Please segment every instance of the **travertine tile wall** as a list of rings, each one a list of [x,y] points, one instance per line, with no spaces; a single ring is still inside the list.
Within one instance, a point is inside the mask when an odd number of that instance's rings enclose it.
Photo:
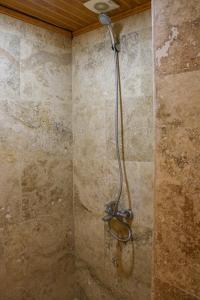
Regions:
[[[200,158],[199,154],[200,140],[200,2],[195,0],[188,1],[184,0],[153,0],[155,69],[155,85],[156,119],[156,162],[155,227],[155,244],[154,248],[155,254],[155,280],[154,284],[155,292],[154,299],[165,300],[171,299],[186,300],[200,299]]]
[[[117,189],[118,179],[117,162],[115,158],[114,143],[114,61],[107,30],[103,28],[83,35],[73,39],[73,74],[72,78],[73,102],[73,145],[75,240],[76,269],[77,281],[77,299],[84,300],[115,300],[119,299],[128,300],[146,300],[151,299],[151,274],[153,199],[153,115],[152,92],[152,56],[151,15],[150,10],[146,12],[126,19],[115,25],[115,31],[120,32],[121,45],[120,62],[122,86],[124,126],[124,145],[127,177],[129,182],[130,200],[125,186],[123,196],[123,205],[127,207],[131,205],[135,214],[135,220],[132,225],[135,235],[135,243],[119,244],[110,237],[101,219],[103,215],[106,203],[114,199]]]
[[[114,151],[114,63],[108,35],[104,28],[75,38],[73,43],[73,115],[71,99],[71,40],[5,16],[0,16],[0,229],[0,300],[55,300],[73,299],[76,289],[76,298],[81,300],[120,299],[151,300],[151,271],[153,212],[153,126],[151,36],[151,20],[150,11],[128,18],[115,25],[115,30],[119,32],[122,46],[120,57],[123,102],[125,163],[129,187],[124,186],[123,206],[132,206],[135,214],[133,225],[135,241],[122,246],[110,237],[101,219],[105,204],[114,198],[118,181],[117,166]],[[191,300],[200,299],[200,252],[199,191],[200,165],[199,161],[200,69],[199,21],[200,1],[189,1],[153,0],[155,71],[156,138],[156,189],[154,256],[154,300]],[[74,169],[74,185],[72,167],[72,118],[74,137],[73,157]],[[76,257],[76,287],[74,287],[74,253]],[[72,203],[72,186],[74,193],[74,219]],[[75,251],[73,228],[75,219]]]
[[[72,145],[71,90],[71,40],[64,37],[24,23],[8,17],[1,14],[0,19],[0,300],[60,300],[73,299],[73,283],[74,261],[72,197]]]

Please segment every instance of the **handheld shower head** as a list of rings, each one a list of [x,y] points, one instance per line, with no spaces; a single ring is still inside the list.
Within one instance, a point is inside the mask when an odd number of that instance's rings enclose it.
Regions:
[[[108,25],[106,26],[111,25],[111,20],[109,16],[104,13],[100,13],[99,16],[99,20],[102,25]]]
[[[111,42],[113,50],[117,50],[116,48],[116,44],[117,44],[114,36],[112,28],[111,21],[110,17],[106,14],[104,13],[100,13],[99,16],[99,20],[101,24],[108,27],[109,32],[111,40]]]

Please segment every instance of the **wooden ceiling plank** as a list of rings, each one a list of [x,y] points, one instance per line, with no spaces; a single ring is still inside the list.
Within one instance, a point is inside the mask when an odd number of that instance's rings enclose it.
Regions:
[[[96,14],[95,14],[89,10],[84,7],[83,4],[78,3],[74,0],[73,0],[73,4],[72,1],[60,0],[56,0],[56,2],[60,3],[60,5],[64,8],[65,8],[70,11],[74,11],[75,14],[77,14],[83,18],[87,18],[90,22],[92,22],[96,21]]]
[[[83,0],[85,1],[77,0],[73,0],[73,5],[75,5],[75,6],[83,11],[89,16],[92,16],[94,18],[96,17],[96,13],[93,12],[84,6],[84,3],[90,0]],[[67,2],[72,2],[69,0],[67,0]]]
[[[60,17],[58,20],[58,17],[50,15],[45,14],[44,11],[43,11],[37,7],[30,6],[26,5],[29,3],[28,0],[25,0],[27,1],[22,3],[23,2],[16,0],[1,0],[1,4],[4,5],[9,8],[16,10],[22,13],[28,14],[29,16],[33,16],[41,20],[41,21],[45,21],[52,24],[63,28],[71,31],[79,28],[80,27],[73,23],[65,20],[65,21],[60,20]],[[67,24],[67,28],[66,27]]]
[[[151,8],[151,3],[150,1],[148,2],[143,4],[128,10],[122,12],[115,15],[111,16],[111,20],[114,22],[118,21],[122,19],[130,16],[133,15],[140,13]],[[74,37],[79,35],[96,29],[102,27],[102,25],[98,22],[97,22],[90,25],[80,29],[81,30],[77,30],[72,33]]]
[[[40,7],[47,10],[48,12],[54,14],[52,15],[56,15],[60,18],[61,17],[64,22],[64,23],[72,25],[73,23],[73,26],[79,27],[83,26],[82,22],[74,19],[74,18],[70,16],[70,11],[68,11],[68,15],[62,15],[56,10],[55,9],[51,4],[52,0],[48,1],[46,4],[44,0],[26,0],[27,3],[27,1],[33,4],[33,5],[36,4],[36,6]],[[16,0],[18,1],[20,0]]]
[[[129,9],[133,8],[132,7],[129,2],[128,2],[125,0],[119,0],[118,2],[121,8],[122,5],[125,6],[126,10],[128,8]]]
[[[91,23],[91,21],[87,18],[83,16],[78,12],[74,10],[73,5],[70,8],[68,5],[68,8],[64,7],[58,0],[54,1],[55,0],[51,0],[51,5],[53,10],[54,7],[57,11],[59,13],[63,16],[64,16],[68,15],[73,16],[73,20],[76,19],[81,23],[83,27],[83,24],[87,25]],[[49,0],[42,0],[48,5],[49,5]]]
[[[10,16],[30,24],[41,27],[47,30],[58,33],[62,34],[68,37],[72,37],[72,33],[71,32],[58,27],[45,22],[39,20],[28,16],[13,10],[0,5],[0,13]]]
[[[35,7],[41,7],[39,8],[43,9],[56,16],[56,15],[60,18],[65,19],[70,22],[75,24],[80,27],[81,26],[83,25],[83,22],[80,21],[75,19],[72,17],[70,17],[71,12],[69,11],[68,10],[68,14],[63,14],[59,7],[58,6],[54,6],[50,3],[52,3],[52,1],[38,0],[26,0],[27,3],[31,3],[31,5],[35,5]]]
[[[21,16],[21,13],[26,18],[32,17],[33,19],[37,19],[38,22],[43,22],[47,24],[61,28],[65,30],[73,31],[74,36],[93,30],[101,26],[99,22],[96,14],[89,10],[83,5],[86,0],[28,0],[24,1],[20,0],[0,0],[1,6],[4,6],[4,8],[12,9]],[[115,0],[121,7],[108,13],[113,21],[117,21],[130,15],[136,14],[150,8],[150,0]],[[139,5],[136,3],[142,3]]]
[[[138,0],[134,0],[135,4],[137,5],[141,5],[142,1]]]

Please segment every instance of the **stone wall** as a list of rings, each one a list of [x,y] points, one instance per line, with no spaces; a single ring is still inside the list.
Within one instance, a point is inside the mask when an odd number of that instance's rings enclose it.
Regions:
[[[106,203],[114,199],[117,190],[118,180],[118,172],[114,144],[114,59],[107,30],[102,28],[73,39],[73,74],[72,78],[73,94],[73,140],[74,190],[75,242],[76,268],[78,291],[77,298],[83,300],[106,300],[129,299],[146,300],[151,299],[151,265],[152,243],[151,243],[153,216],[153,112],[152,93],[152,52],[151,15],[150,10],[146,12],[123,20],[119,23],[115,24],[114,29],[120,35],[121,43],[120,62],[122,86],[125,166],[128,184],[128,188],[124,185],[123,198],[123,206],[130,207],[134,210],[135,216],[133,227],[135,238],[134,243],[120,244],[111,238],[102,220]]]
[[[155,226],[155,238],[154,249],[155,255],[154,286],[155,292],[154,299],[165,300],[171,299],[190,300],[200,299],[200,181],[200,158],[199,154],[200,140],[200,20],[200,2],[196,0],[189,1],[185,0],[153,0],[154,43],[155,63],[155,91],[156,113],[156,147]]]
[[[153,9],[155,68],[155,103],[156,109],[155,122],[153,120],[152,81],[152,55],[151,18],[150,11],[125,19],[114,25],[121,39],[120,63],[122,86],[125,170],[127,181],[124,185],[122,205],[133,209],[135,216],[132,226],[135,239],[133,243],[121,244],[110,238],[107,226],[101,221],[106,203],[115,198],[118,181],[117,163],[114,150],[114,61],[108,34],[105,27],[73,39],[73,70],[71,83],[71,41],[61,36],[2,15],[0,17],[0,226],[0,300],[63,300],[76,298],[80,300],[135,300],[151,300],[151,280],[154,279],[154,299],[159,300],[177,299],[182,300],[200,299],[199,283],[200,279],[199,173],[200,167],[199,160],[200,70],[199,19],[200,5],[198,0],[187,1],[153,0]],[[153,218],[154,122],[156,124],[155,213]],[[152,277],[152,240],[153,220],[155,220],[154,255],[154,274]],[[76,256],[76,287],[74,273],[74,256]],[[74,138],[72,142],[72,122]],[[73,90],[73,110],[72,105],[72,86]],[[75,238],[73,225],[75,221]]]
[[[0,19],[0,194],[0,300],[57,300],[72,299],[73,295],[74,250],[73,235],[72,190],[72,139],[71,96],[71,40],[62,36],[2,15]]]

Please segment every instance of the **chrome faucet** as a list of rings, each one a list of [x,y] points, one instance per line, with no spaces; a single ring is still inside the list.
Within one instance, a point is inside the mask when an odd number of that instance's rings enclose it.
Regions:
[[[102,218],[104,222],[108,222],[108,224],[110,231],[111,235],[116,239],[120,241],[126,242],[130,240],[133,240],[133,237],[132,230],[128,222],[128,221],[133,219],[133,213],[131,209],[118,209],[116,201],[112,201],[107,204],[106,205],[106,210],[105,208],[106,215]],[[128,236],[124,238],[121,238],[114,233],[111,228],[110,221],[114,218],[128,228]]]

